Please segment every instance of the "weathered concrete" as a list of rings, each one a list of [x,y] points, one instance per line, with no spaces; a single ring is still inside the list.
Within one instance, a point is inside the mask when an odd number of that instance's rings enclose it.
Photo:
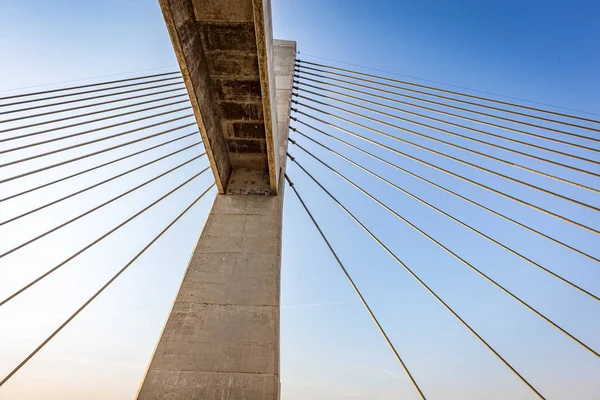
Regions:
[[[185,275],[180,289],[138,394],[137,400],[279,400],[279,324],[281,247],[282,231],[283,185],[293,70],[296,49],[295,42],[275,41],[272,49],[273,65],[272,69],[276,85],[274,107],[278,110],[276,128],[279,188],[279,196],[218,194],[214,203]],[[232,174],[227,191],[252,192],[252,185],[260,186],[260,177],[251,174],[269,174],[266,170],[254,170],[245,170],[247,181],[243,181],[243,174]]]
[[[279,288],[281,229],[281,196],[245,196],[218,195],[191,260],[178,295],[138,396],[138,400],[187,400],[191,399],[214,400],[277,400],[279,391]]]
[[[291,94],[293,82],[293,74],[294,64],[296,57],[296,42],[280,40],[273,40],[274,58],[274,71],[276,86],[276,106],[278,119],[277,124],[277,143],[279,164],[279,171],[285,171],[285,167],[287,158],[286,154],[287,150],[290,116]],[[283,177],[278,174],[279,184],[283,183]],[[285,187],[282,184],[281,191]]]
[[[220,193],[237,193],[244,191],[238,182],[253,181],[244,193],[271,195],[277,194],[280,162],[277,153],[279,140],[277,136],[277,115],[270,0],[159,0],[194,111]],[[238,183],[233,192],[226,191],[231,179]]]

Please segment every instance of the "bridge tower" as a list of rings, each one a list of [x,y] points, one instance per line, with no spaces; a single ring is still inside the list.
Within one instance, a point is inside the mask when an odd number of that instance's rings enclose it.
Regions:
[[[219,191],[190,261],[177,296],[138,393],[137,400],[165,399],[174,400],[279,399],[279,323],[283,185],[292,82],[296,48],[296,42],[273,40],[270,0],[160,0],[160,4]]]

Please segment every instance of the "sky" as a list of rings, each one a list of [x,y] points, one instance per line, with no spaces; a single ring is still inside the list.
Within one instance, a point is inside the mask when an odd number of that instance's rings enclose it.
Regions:
[[[600,53],[597,46],[599,5],[592,1],[452,1],[272,0],[274,37],[297,41],[300,59],[425,83],[422,79],[504,95],[600,114]],[[214,196],[214,188],[105,292],[0,389],[0,399],[133,399],[163,326]],[[281,329],[281,379],[283,400],[408,399],[419,398],[292,192],[288,190],[285,203],[282,267]],[[290,164],[288,173],[429,399],[534,399],[534,395],[321,191],[296,165]],[[156,1],[0,1],[0,95],[65,85],[67,81],[85,82],[177,70],[177,63]],[[598,399],[600,361],[323,167],[295,145],[289,152],[322,182],[405,262],[549,399]],[[0,376],[4,376],[103,283],[213,182],[208,171],[20,297],[0,308]],[[595,302],[297,135],[297,142],[360,184],[403,216],[490,275],[593,348],[600,349],[600,306]],[[8,295],[207,166],[205,156],[49,236],[0,259],[0,299]],[[295,123],[297,128],[596,294],[600,293],[600,273],[595,263],[512,225]],[[60,223],[202,153],[199,145],[85,194],[0,227],[0,248],[3,252]],[[592,254],[600,257],[600,241],[592,234],[355,139],[325,127],[327,131]],[[600,219],[591,211],[390,140],[377,138],[384,143],[599,229]],[[191,136],[145,155],[0,204],[1,221],[152,159],[196,143],[197,137]],[[414,141],[598,206],[600,196],[415,137]],[[161,136],[134,147],[0,185],[0,198],[164,140]],[[107,146],[101,143],[0,169],[0,177],[10,176]],[[600,180],[477,145],[472,147],[599,188]],[[192,122],[180,105],[164,107],[176,121],[144,131],[157,132]],[[0,155],[1,163],[39,153],[38,147]],[[573,165],[600,173],[597,165],[567,159]],[[401,137],[409,137],[373,122],[362,123]],[[89,139],[75,138],[60,143],[75,144]],[[131,139],[118,138],[106,143],[121,144]],[[349,130],[357,128],[323,117]],[[594,153],[577,150],[578,155],[596,157]],[[58,146],[53,143],[39,147],[50,151]],[[183,128],[179,134],[195,132],[192,126]],[[19,141],[24,144],[39,140],[35,137]],[[153,123],[142,120],[131,128]],[[423,133],[425,129],[402,125]],[[102,135],[123,131],[116,128]]]

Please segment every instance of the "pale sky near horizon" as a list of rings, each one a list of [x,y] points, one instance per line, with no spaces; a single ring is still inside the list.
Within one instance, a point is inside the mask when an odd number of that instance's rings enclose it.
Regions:
[[[273,0],[274,37],[297,41],[301,59],[355,68],[319,57],[600,114],[600,54],[598,47],[600,5],[593,1],[457,1]],[[76,400],[133,399],[212,201],[214,189],[84,312],[0,389],[0,400]],[[286,194],[282,272],[281,366],[282,400],[417,399],[416,394],[291,191]],[[536,397],[420,287],[293,164],[287,171],[318,219],[429,399],[532,399]],[[176,70],[176,63],[157,0],[35,1],[0,0],[0,97],[19,88],[150,69],[149,73]],[[319,165],[294,145],[289,151],[357,213],[409,265],[432,286],[550,400],[600,400],[600,361],[466,268]],[[136,221],[71,262],[52,277],[0,309],[0,378],[4,375],[212,182],[208,172]],[[600,350],[600,305],[352,167],[297,135],[292,137],[373,192],[402,214],[510,288],[595,349]],[[147,187],[45,239],[0,260],[0,300],[207,165],[203,157]],[[326,143],[570,279],[596,294],[600,293],[600,271],[595,263],[551,244],[328,140]],[[0,228],[0,253],[201,152],[196,147],[104,187]],[[598,237],[369,146],[369,150],[493,207],[599,257],[600,243]],[[10,202],[0,203],[0,221],[196,141],[192,137],[132,160]],[[438,163],[599,229],[597,214],[444,161]],[[599,196],[453,151],[457,155],[600,206]],[[18,182],[0,184],[0,197],[72,172],[75,167],[66,167]],[[0,170],[2,178],[64,158],[63,154]],[[538,163],[533,165],[599,188],[600,181]],[[127,153],[132,149],[76,164],[80,170]],[[1,163],[40,151],[33,149],[0,156]],[[73,156],[107,146],[99,143],[68,155]],[[600,173],[598,166],[576,162],[572,164]],[[412,152],[426,160],[439,161],[423,152]],[[190,122],[189,118],[154,130]],[[138,148],[162,142],[159,137]],[[294,125],[316,138],[314,131]]]

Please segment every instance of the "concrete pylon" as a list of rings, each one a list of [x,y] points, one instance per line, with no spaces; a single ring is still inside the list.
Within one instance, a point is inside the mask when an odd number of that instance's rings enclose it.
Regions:
[[[272,40],[270,0],[159,0],[219,190],[182,282],[181,286],[137,396],[137,400],[279,400],[279,317],[283,192],[291,93],[296,47],[295,42]]]

